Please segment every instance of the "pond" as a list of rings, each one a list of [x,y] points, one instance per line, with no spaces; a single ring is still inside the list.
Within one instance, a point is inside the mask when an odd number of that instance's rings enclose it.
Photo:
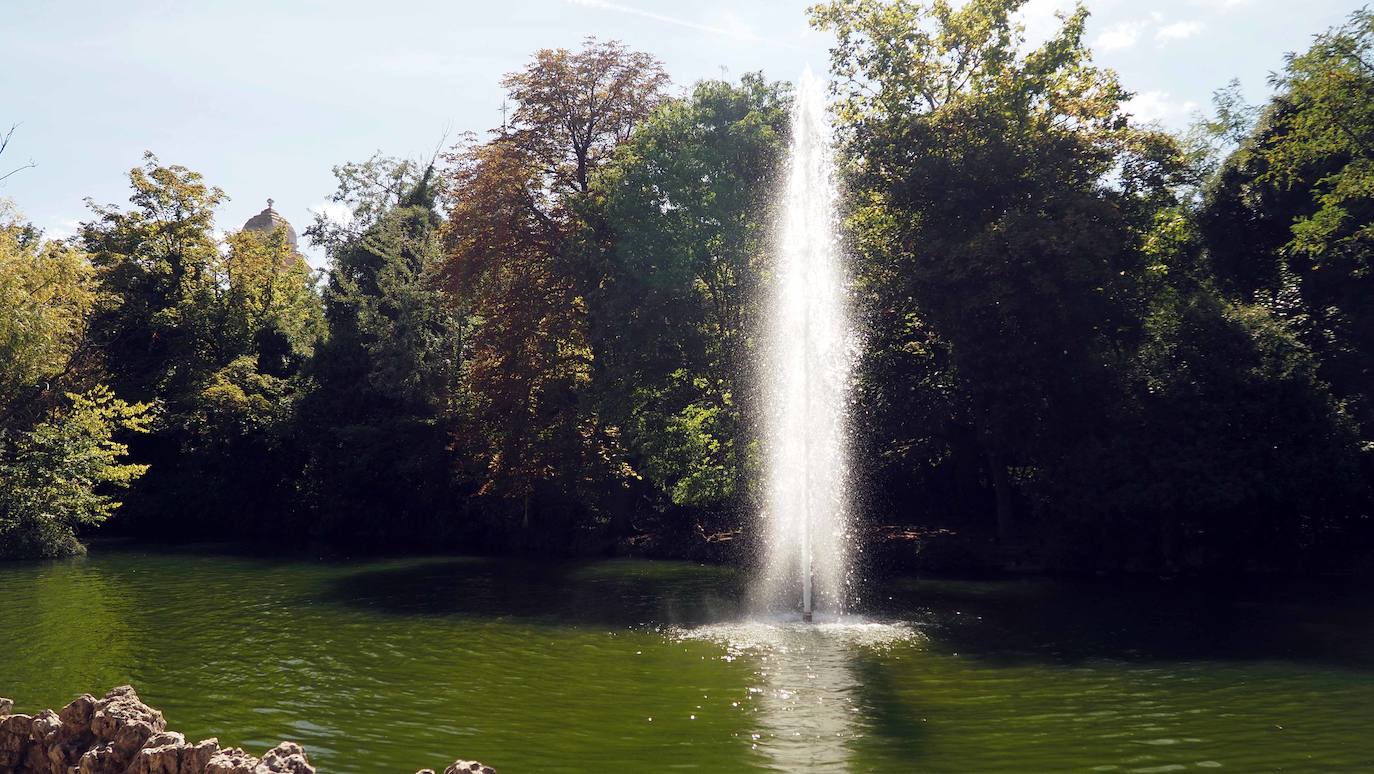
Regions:
[[[730,568],[623,560],[549,565],[467,558],[336,561],[277,560],[238,554],[97,547],[88,559],[0,565],[0,695],[15,699],[21,712],[61,706],[76,695],[130,682],[188,738],[216,737],[259,754],[283,738],[303,743],[322,772],[411,772],[462,757],[482,760],[500,771],[798,771],[984,772],[1347,771],[1374,768],[1374,606],[1366,592],[1325,587],[1261,586],[1202,590],[1189,583],[1129,585],[1038,580],[982,582],[900,579],[874,584],[867,618],[809,626],[780,620],[745,622],[746,579]]]

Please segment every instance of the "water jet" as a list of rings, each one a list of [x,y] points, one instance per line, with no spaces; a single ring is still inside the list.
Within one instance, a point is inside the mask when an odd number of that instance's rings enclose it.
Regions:
[[[806,70],[799,82],[792,109],[791,138],[786,182],[781,201],[778,241],[768,315],[770,329],[766,354],[766,498],[764,514],[768,532],[761,592],[767,605],[795,610],[799,591],[802,620],[812,621],[817,608],[841,614],[850,602],[846,402],[856,345],[845,298],[845,279],[835,221],[838,201],[824,83]]]

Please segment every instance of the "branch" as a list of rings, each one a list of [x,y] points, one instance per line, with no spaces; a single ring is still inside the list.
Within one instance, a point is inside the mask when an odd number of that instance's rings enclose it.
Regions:
[[[11,176],[22,170],[37,167],[36,163],[31,158],[28,163],[11,170],[0,175],[0,182],[2,182]],[[3,154],[19,124],[12,125],[6,133],[0,139],[0,154]]]

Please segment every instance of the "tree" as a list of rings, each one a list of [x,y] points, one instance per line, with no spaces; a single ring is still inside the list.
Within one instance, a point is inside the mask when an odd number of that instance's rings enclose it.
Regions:
[[[460,164],[455,175],[456,203],[450,213],[448,233],[448,285],[474,315],[464,382],[472,402],[457,444],[470,458],[486,461],[481,492],[519,501],[523,528],[531,524],[531,501],[543,485],[555,490],[543,495],[568,501],[587,463],[594,431],[577,398],[590,380],[591,354],[585,339],[585,304],[576,294],[572,281],[558,270],[558,259],[568,237],[566,222],[547,213],[551,203],[536,200],[540,193],[530,187],[536,171],[529,157],[515,145],[498,141],[475,150]]]
[[[92,320],[93,331],[105,344],[108,365],[117,390],[144,400],[187,393],[224,358],[214,335],[214,303],[219,290],[214,272],[222,260],[214,235],[214,210],[226,197],[220,189],[207,186],[199,174],[178,165],[164,166],[149,152],[143,165],[130,171],[132,209],[89,204],[96,218],[82,225],[80,239],[98,273],[103,299]]]
[[[18,129],[18,124],[13,124],[0,138],[0,156],[6,151],[13,137],[14,133]],[[2,182],[20,171],[32,168],[36,166],[35,162],[31,160],[30,161],[17,167],[12,168],[0,174],[0,182]]]
[[[688,99],[668,101],[652,114],[596,178],[604,223],[605,262],[590,298],[602,414],[626,431],[624,438],[639,468],[678,504],[721,509],[744,504],[748,491],[749,407],[762,284],[766,280],[774,195],[786,152],[788,87],[750,73],[737,86],[721,81],[701,81]]]
[[[1146,336],[1132,366],[1138,423],[1113,441],[1101,461],[1137,473],[1105,476],[1116,481],[1092,494],[1122,512],[1136,535],[1117,535],[1119,547],[1135,546],[1135,554],[1116,557],[1125,566],[1151,566],[1151,551],[1159,550],[1167,567],[1297,568],[1319,548],[1328,548],[1349,530],[1350,505],[1359,495],[1355,426],[1318,374],[1317,360],[1284,323],[1263,306],[1235,304],[1204,288],[1171,287],[1156,294],[1146,321]]]
[[[649,54],[632,51],[616,41],[600,42],[590,37],[576,54],[565,49],[541,49],[526,69],[506,76],[501,84],[517,104],[510,127],[501,127],[550,178],[548,186],[556,191],[587,192],[592,171],[610,156],[615,147],[628,139],[638,123],[659,103],[668,78],[660,62]]]
[[[666,81],[658,61],[619,45],[588,40],[581,51],[541,50],[527,68],[503,81],[518,105],[511,124],[489,143],[465,148],[454,154],[450,189],[454,200],[446,227],[448,287],[473,318],[465,382],[470,409],[456,445],[485,468],[481,493],[518,505],[520,532],[529,537],[535,509],[545,510],[548,540],[561,540],[557,533],[571,526],[573,511],[593,506],[603,482],[624,477],[626,471],[615,450],[615,428],[604,427],[582,398],[590,382],[593,355],[588,342],[586,287],[596,280],[579,241],[579,203],[595,170],[652,110]]]
[[[178,165],[165,166],[148,153],[143,166],[130,171],[133,193],[129,210],[91,205],[97,218],[82,226],[81,239],[96,268],[103,297],[92,319],[92,329],[103,342],[115,386],[122,392],[156,404],[159,410],[148,437],[132,447],[136,458],[154,465],[134,494],[144,499],[136,514],[151,528],[176,518],[184,528],[195,518],[203,530],[231,519],[247,532],[283,502],[301,463],[288,435],[294,402],[303,388],[298,372],[324,331],[320,303],[310,269],[280,228],[273,234],[241,233],[230,235],[223,250],[214,232],[214,209],[225,197],[219,189],[207,186],[199,174]]]
[[[1133,149],[1146,146],[1119,109],[1126,94],[1111,72],[1094,67],[1082,40],[1086,12],[1079,8],[1041,48],[1026,51],[1022,30],[1011,19],[1021,0],[974,0],[957,9],[947,2],[853,0],[816,6],[813,22],[837,35],[832,64],[837,77],[839,127],[855,198],[849,221],[859,246],[859,287],[869,300],[868,315],[906,336],[883,342],[896,351],[930,349],[932,332],[949,359],[944,386],[919,402],[927,406],[956,400],[945,443],[964,437],[958,424],[970,423],[996,498],[999,534],[1012,536],[1015,475],[1025,487],[1058,466],[1054,477],[1070,476],[1064,451],[1103,430],[1112,394],[1119,394],[1111,361],[1124,326],[1129,326],[1136,257],[1129,200],[1143,194],[1149,183],[1129,175],[1110,190],[1106,181],[1113,169],[1146,171]],[[862,372],[891,380],[860,393],[888,405],[899,401],[879,393],[928,382],[926,358],[896,358],[872,349]],[[886,369],[904,360],[918,371],[900,376]]]
[[[351,162],[335,166],[332,171],[338,185],[328,201],[346,210],[342,218],[326,209],[317,210],[313,224],[306,229],[305,236],[314,244],[331,253],[343,249],[347,243],[353,242],[399,204],[403,197],[414,190],[428,167],[412,161],[376,153],[364,162]],[[428,188],[438,203],[443,201],[442,179],[431,175]]]
[[[228,251],[216,268],[217,336],[223,356],[252,356],[259,371],[281,378],[296,372],[325,334],[325,321],[311,268],[287,238],[283,228],[272,232],[238,231],[226,237]]]
[[[302,403],[301,432],[310,451],[306,491],[314,529],[323,534],[355,540],[402,540],[458,532],[465,526],[451,523],[462,491],[447,446],[460,398],[466,316],[444,293],[437,278],[443,258],[433,168],[428,168],[394,199],[383,186],[408,178],[409,163],[375,158],[363,166],[373,171],[360,186],[356,164],[335,168],[340,187],[335,199],[355,201],[351,224],[370,223],[365,229],[325,241],[332,266],[324,296],[331,337],[319,347],[307,370],[317,387]],[[390,517],[377,518],[384,507]]]
[[[1374,370],[1374,317],[1367,302],[1374,286],[1374,112],[1374,13],[1366,9],[1353,13],[1347,23],[1317,37],[1309,51],[1288,55],[1285,69],[1272,80],[1278,93],[1252,132],[1226,162],[1208,192],[1199,218],[1211,261],[1225,290],[1243,300],[1263,303],[1289,322],[1319,357],[1320,370],[1357,419],[1367,440],[1374,425],[1374,397],[1369,388]]]
[[[113,437],[118,430],[146,432],[149,418],[147,404],[129,404],[115,397],[109,389],[100,385],[83,394],[67,394],[71,406],[12,440],[0,439],[0,558],[63,556],[85,552],[74,534],[77,527],[102,523],[120,504],[108,490],[125,487],[148,470],[146,465],[120,462],[129,449]]]
[[[120,505],[111,491],[126,486],[146,470],[145,466],[121,462],[128,449],[114,438],[119,430],[142,432],[146,427],[149,406],[122,402],[106,387],[95,382],[100,376],[98,352],[88,334],[88,317],[97,300],[91,266],[83,253],[65,244],[42,239],[38,231],[9,214],[0,225],[0,558],[61,556],[82,552],[75,529],[100,523]]]
[[[15,218],[0,222],[0,434],[29,425],[68,389],[81,389],[95,366],[94,347],[87,330],[87,319],[97,300],[92,269],[85,254],[67,245],[43,239],[35,229]]]

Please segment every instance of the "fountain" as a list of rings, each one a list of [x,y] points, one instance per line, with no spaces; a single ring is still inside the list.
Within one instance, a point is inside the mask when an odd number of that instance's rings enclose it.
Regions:
[[[810,622],[817,607],[839,615],[851,602],[847,500],[846,396],[857,346],[845,303],[845,279],[835,224],[837,196],[824,84],[807,70],[800,80],[794,102],[788,175],[781,208],[780,239],[769,317],[770,326],[766,365],[766,499],[764,515],[768,529],[760,591],[767,606],[793,608],[799,591],[802,619]]]

